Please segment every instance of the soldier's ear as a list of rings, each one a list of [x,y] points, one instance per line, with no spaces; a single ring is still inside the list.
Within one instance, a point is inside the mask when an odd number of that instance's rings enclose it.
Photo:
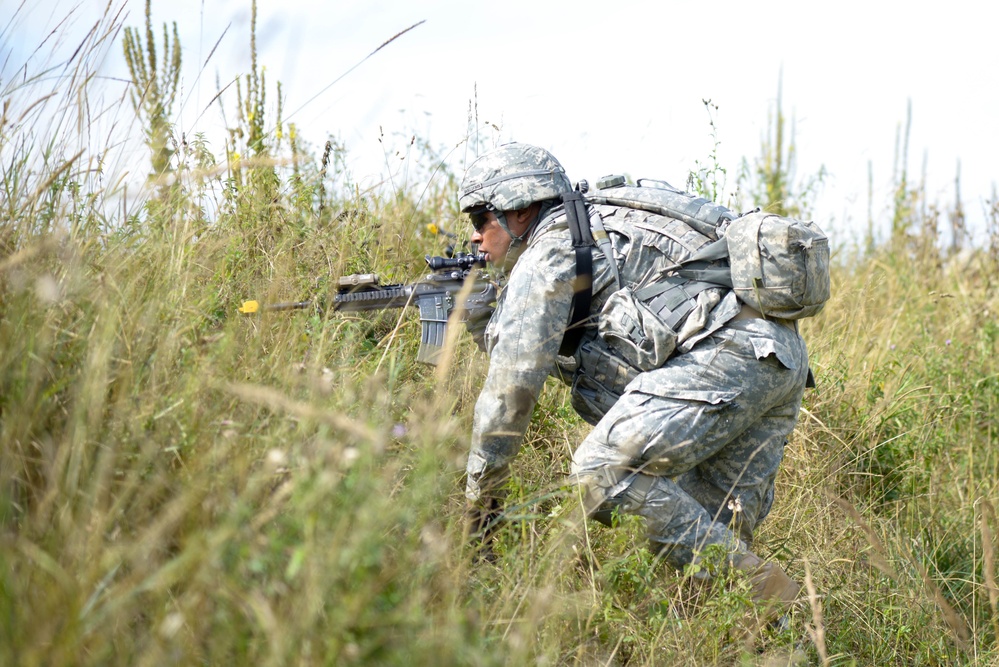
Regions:
[[[521,225],[527,225],[533,222],[540,211],[541,206],[541,202],[533,202],[531,205],[513,212],[516,217],[516,222]]]

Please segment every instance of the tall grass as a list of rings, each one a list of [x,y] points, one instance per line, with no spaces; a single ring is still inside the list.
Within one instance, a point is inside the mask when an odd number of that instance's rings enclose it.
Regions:
[[[616,531],[583,523],[565,479],[569,454],[586,432],[559,386],[547,387],[515,469],[495,563],[476,562],[464,535],[462,481],[471,410],[487,359],[462,337],[438,370],[415,364],[419,322],[413,313],[395,311],[368,318],[311,311],[240,318],[235,311],[242,298],[286,299],[325,294],[343,273],[378,270],[387,280],[414,280],[423,254],[440,252],[445,240],[427,232],[426,222],[457,226],[454,179],[431,148],[415,143],[406,187],[361,193],[339,169],[334,145],[315,157],[277,120],[268,125],[255,63],[240,96],[225,152],[216,159],[205,142],[177,146],[150,184],[142,208],[130,208],[113,178],[94,179],[95,147],[63,140],[72,128],[57,122],[41,129],[31,121],[89,99],[88,58],[118,34],[113,15],[64,69],[69,85],[52,97],[36,85],[4,84],[0,130],[3,187],[0,276],[0,665],[126,665],[557,664],[664,665],[747,664],[764,659],[738,641],[740,621],[752,610],[745,581],[718,581],[707,588],[662,568],[645,553],[640,525],[626,519]],[[807,585],[787,631],[768,633],[756,645],[775,665],[796,646],[813,662],[833,665],[996,664],[999,621],[995,550],[998,457],[994,411],[999,393],[996,353],[999,261],[994,249],[943,252],[935,230],[946,213],[907,204],[890,241],[865,253],[843,251],[835,268],[833,300],[819,317],[802,323],[818,380],[788,446],[774,511],[759,533],[759,548]],[[903,183],[901,203],[926,197]],[[998,206],[989,221],[993,237],[999,229]]]

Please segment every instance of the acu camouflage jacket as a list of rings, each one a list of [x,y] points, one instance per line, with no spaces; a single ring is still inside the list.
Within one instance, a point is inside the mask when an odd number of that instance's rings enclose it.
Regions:
[[[591,326],[573,358],[561,357],[558,353],[569,320],[576,279],[576,260],[564,211],[558,206],[539,224],[511,271],[486,330],[486,349],[490,356],[489,370],[475,407],[471,451],[468,459],[466,496],[474,502],[504,481],[509,463],[516,456],[540,392],[549,374],[572,386],[573,407],[588,423],[596,423],[640,371],[621,360]],[[643,285],[656,276],[667,275],[672,267],[690,257],[710,240],[682,221],[631,208],[607,205],[590,205],[590,213],[600,215],[612,244],[623,287]],[[736,315],[741,307],[732,291],[719,287],[698,295],[699,310],[691,315],[681,334],[677,350],[684,352]],[[611,294],[619,289],[607,257],[596,247],[593,252],[592,314],[598,315]]]

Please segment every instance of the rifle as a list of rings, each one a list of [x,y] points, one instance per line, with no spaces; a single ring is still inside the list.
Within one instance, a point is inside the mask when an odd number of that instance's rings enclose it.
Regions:
[[[462,304],[462,315],[465,319],[469,312],[491,308],[497,293],[495,284],[482,276],[476,269],[485,265],[485,255],[459,253],[453,257],[425,256],[430,272],[424,279],[412,284],[381,285],[376,274],[356,274],[340,277],[338,289],[328,307],[333,311],[355,312],[390,309],[413,305],[418,307],[422,324],[421,341],[416,361],[436,366],[444,346],[446,326],[456,307],[459,293],[465,290],[468,295]],[[313,300],[260,305],[257,301],[245,301],[238,311],[246,315],[267,311],[279,311],[311,308],[314,304]],[[466,288],[468,280],[473,282]]]

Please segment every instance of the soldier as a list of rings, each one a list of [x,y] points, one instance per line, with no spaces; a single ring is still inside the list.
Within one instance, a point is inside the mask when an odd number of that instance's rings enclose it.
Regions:
[[[573,454],[572,472],[592,517],[607,523],[614,510],[644,517],[651,549],[677,568],[696,561],[707,546],[718,545],[726,550],[729,564],[750,574],[755,599],[771,604],[793,601],[800,587],[775,563],[763,561],[750,551],[754,529],[769,511],[785,442],[796,422],[808,374],[807,350],[793,322],[769,319],[738,301],[731,290],[716,286],[702,287],[691,300],[692,313],[678,326],[677,351],[659,366],[645,371],[625,362],[594,326],[586,327],[573,350],[564,348],[577,285],[590,278],[579,274],[578,258],[562,197],[573,190],[561,164],[542,148],[514,142],[476,159],[467,170],[459,194],[461,210],[469,214],[474,228],[473,240],[491,263],[506,270],[509,278],[484,333],[483,347],[490,355],[489,371],[476,404],[466,490],[473,531],[487,543],[500,511],[503,487],[547,375],[554,374],[572,385],[573,406],[594,428]],[[627,207],[591,204],[584,215],[603,242],[592,251],[591,294],[587,315],[598,321],[609,298],[622,287],[636,287],[654,268],[686,260],[705,238],[683,222]]]

